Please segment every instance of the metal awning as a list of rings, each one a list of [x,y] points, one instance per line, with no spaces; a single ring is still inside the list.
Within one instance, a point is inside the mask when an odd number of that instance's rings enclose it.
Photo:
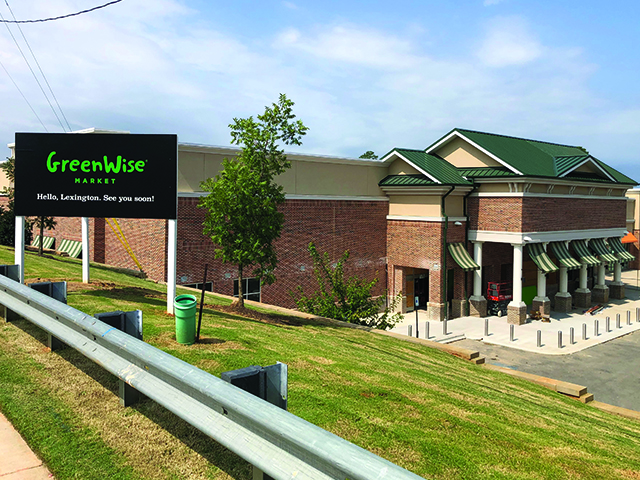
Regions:
[[[562,266],[570,270],[581,268],[580,262],[573,258],[569,252],[565,242],[560,242],[553,242],[549,243],[549,247],[555,256]]]
[[[543,245],[540,243],[527,244],[530,257],[542,272],[547,273],[551,273],[560,270],[551,260],[545,251]]]
[[[616,255],[622,262],[632,261],[636,260],[634,256],[628,252],[626,250],[622,244],[620,237],[612,237],[607,240],[610,247]]]
[[[605,242],[601,237],[597,239],[593,239],[589,242],[589,246],[600,258],[600,260],[605,261],[611,263],[615,263],[619,261],[617,257],[611,252]]]
[[[597,266],[601,263],[592,253],[587,246],[587,240],[574,240],[571,244],[575,253],[582,262],[589,266]]]
[[[454,260],[463,270],[468,271],[479,270],[481,267],[473,260],[468,252],[465,247],[463,243],[449,243],[448,246],[449,253],[450,253]]]

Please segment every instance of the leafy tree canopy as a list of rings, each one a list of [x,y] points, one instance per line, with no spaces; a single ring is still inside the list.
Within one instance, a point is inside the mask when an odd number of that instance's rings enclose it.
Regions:
[[[370,151],[367,151],[358,158],[365,159],[378,159],[378,157],[374,152],[369,150]]]
[[[283,150],[283,145],[301,145],[301,140],[308,129],[300,120],[296,120],[292,110],[294,103],[281,93],[278,103],[266,108],[262,115],[242,119],[234,118],[231,128],[232,143],[241,146],[241,151],[235,159],[224,159],[222,173],[201,183],[201,188],[210,194],[200,200],[199,207],[206,209],[204,232],[216,245],[216,257],[238,266],[239,306],[244,306],[242,279],[245,267],[253,266],[253,276],[259,278],[263,284],[275,282],[274,271],[277,265],[277,257],[273,243],[280,235],[284,219],[283,214],[277,209],[285,200],[283,188],[274,182],[274,178],[291,167]]]

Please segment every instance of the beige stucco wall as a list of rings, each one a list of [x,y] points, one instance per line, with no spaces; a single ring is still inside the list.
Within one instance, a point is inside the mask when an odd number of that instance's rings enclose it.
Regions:
[[[388,175],[419,174],[421,173],[401,159],[397,159],[389,165],[388,170]]]
[[[481,183],[476,191],[479,192],[510,192],[509,187],[507,183]]]
[[[435,217],[442,217],[441,207],[442,195],[389,195],[389,215],[410,216]],[[448,216],[457,217],[462,216],[464,211],[463,204],[464,199],[462,195],[449,195],[445,201],[445,212]]]
[[[386,176],[388,170],[384,167],[343,163],[334,163],[321,158],[316,161],[297,160],[290,158],[291,168],[277,178],[287,194],[341,196],[386,196],[378,186],[379,181]],[[193,192],[202,191],[199,183],[207,178],[214,177],[222,170],[222,163],[224,158],[233,158],[234,154],[224,154],[204,153],[189,151],[179,151],[178,186],[178,192]]]
[[[389,215],[436,217],[441,217],[441,197],[433,195],[389,195]]]
[[[0,194],[6,188],[10,186],[10,183],[6,176],[4,170],[0,169]]]
[[[436,153],[457,167],[501,167],[502,165],[481,151],[460,138],[456,137],[433,152]]]

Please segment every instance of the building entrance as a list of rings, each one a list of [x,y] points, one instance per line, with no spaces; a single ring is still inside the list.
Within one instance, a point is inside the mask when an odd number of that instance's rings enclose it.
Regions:
[[[418,275],[414,280],[414,294],[418,299],[418,308],[426,308],[429,300],[429,275],[428,271],[424,274]]]

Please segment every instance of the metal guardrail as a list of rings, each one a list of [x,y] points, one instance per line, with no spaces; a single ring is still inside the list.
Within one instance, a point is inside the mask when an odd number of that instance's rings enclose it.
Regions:
[[[357,480],[413,480],[422,478],[345,440],[248,393],[222,380],[125,333],[113,328],[97,319],[6,277],[0,275],[0,303],[86,356],[149,398],[162,405],[266,474],[278,480],[322,480],[326,479]]]

